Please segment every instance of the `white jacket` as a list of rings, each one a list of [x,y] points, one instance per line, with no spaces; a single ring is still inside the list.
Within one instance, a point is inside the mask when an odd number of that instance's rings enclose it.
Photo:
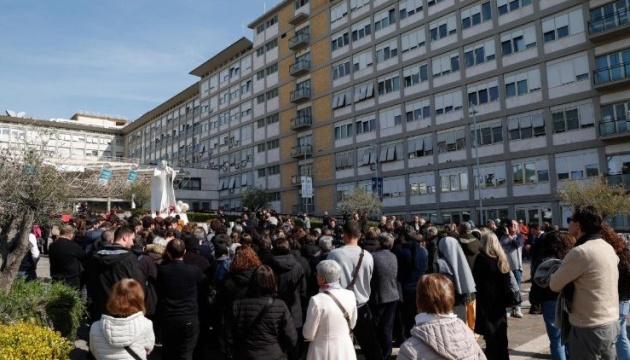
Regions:
[[[308,351],[307,360],[334,360],[338,359],[349,360],[356,359],[356,355],[347,321],[345,319],[342,311],[330,296],[324,293],[320,293],[310,298],[306,319],[303,328],[303,333],[305,341],[311,341]],[[352,291],[344,289],[331,289],[329,293],[333,294],[349,314],[351,327],[354,328],[357,320],[357,312],[356,299]]]
[[[94,323],[90,329],[90,350],[97,360],[135,360],[124,348],[128,346],[142,359],[147,359],[147,353],[153,349],[155,341],[153,330],[152,322],[143,315],[142,311],[125,318],[117,318],[106,315],[102,315],[101,320]]]

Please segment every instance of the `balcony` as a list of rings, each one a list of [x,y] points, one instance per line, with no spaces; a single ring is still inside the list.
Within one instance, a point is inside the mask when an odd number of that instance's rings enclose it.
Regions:
[[[298,12],[295,16],[288,20],[289,24],[294,25],[294,26],[299,24],[308,19],[309,15],[303,12]]]
[[[291,91],[290,97],[290,101],[293,103],[300,103],[311,99],[311,91],[310,87],[302,87],[304,88],[299,88],[292,92]]]
[[[623,117],[619,117],[611,120],[613,121],[599,122],[599,133],[602,141],[613,141],[624,140],[630,137],[630,127],[627,118]]]
[[[311,63],[310,61],[305,59],[301,59],[290,65],[289,70],[290,75],[293,76],[298,76],[311,70]]]
[[[626,87],[630,81],[630,61],[625,63],[619,64],[605,68],[592,71],[594,76],[593,76],[595,88],[600,91],[613,90],[617,89],[621,87]]]
[[[630,189],[630,174],[616,174],[612,175],[607,175],[606,178],[608,182],[608,184],[613,185],[623,185],[628,189]]]
[[[594,42],[604,41],[614,39],[618,37],[625,37],[630,26],[630,8],[625,8],[603,18],[591,20],[588,23],[588,27],[589,39]]]
[[[293,38],[289,39],[288,46],[289,44],[289,49],[294,51],[299,49],[309,44],[310,40],[310,35],[307,33],[297,33]]]
[[[304,158],[312,156],[313,148],[312,150],[312,145],[300,145],[293,147],[291,150],[291,157],[296,158]]]
[[[294,130],[309,128],[312,126],[312,116],[310,115],[303,115],[295,118],[291,120],[291,129]]]

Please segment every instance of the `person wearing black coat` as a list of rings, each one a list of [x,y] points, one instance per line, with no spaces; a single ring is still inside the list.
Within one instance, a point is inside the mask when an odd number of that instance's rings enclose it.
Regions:
[[[274,298],[276,286],[276,280],[272,269],[265,265],[261,265],[255,271],[252,277],[250,297],[235,301],[229,313],[228,323],[230,326],[227,335],[227,340],[233,360],[276,360],[286,358],[285,354],[291,351],[297,344],[297,336],[296,327],[289,310],[282,300]]]
[[[297,328],[301,328],[303,321],[302,312],[301,299],[306,297],[306,282],[304,270],[302,266],[297,260],[295,255],[291,251],[288,240],[284,239],[279,239],[275,249],[276,255],[271,260],[271,267],[276,275],[278,286],[278,298],[284,301],[287,306],[290,310],[295,324]]]
[[[184,263],[183,258],[185,251],[184,243],[177,238],[168,243],[166,250],[168,261],[159,268],[157,280],[158,308],[163,338],[163,358],[189,360],[193,359],[193,354],[199,334],[199,321],[198,316],[199,312],[198,297],[199,289],[208,281],[199,267]]]
[[[134,229],[127,226],[122,226],[115,231],[113,244],[106,244],[90,258],[86,267],[87,279],[86,287],[92,302],[90,313],[92,321],[98,321],[105,312],[105,307],[114,284],[125,278],[130,278],[137,281],[145,287],[146,281],[145,277],[140,267],[137,256],[130,250],[133,245],[135,237]]]
[[[509,263],[496,235],[492,232],[487,232],[482,235],[482,248],[476,259],[472,272],[476,285],[476,309],[475,332],[484,336],[486,343],[485,353],[488,359],[509,360],[507,329],[508,324],[506,315],[505,288],[504,276],[510,271]]]
[[[83,251],[79,245],[73,242],[74,234],[74,228],[68,225],[60,227],[60,237],[56,239],[53,243],[49,245],[49,256],[50,274],[53,281],[61,281],[78,290],[81,288],[81,275],[83,271],[83,267],[82,262],[85,255]]]

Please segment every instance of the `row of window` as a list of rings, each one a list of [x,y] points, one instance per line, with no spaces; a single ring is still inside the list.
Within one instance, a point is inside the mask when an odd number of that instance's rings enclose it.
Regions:
[[[561,86],[589,79],[588,57],[585,52],[552,61],[547,63],[545,68],[547,77],[548,91]],[[502,75],[506,99],[533,93],[541,90],[540,68],[536,67]],[[499,84],[497,78],[466,85],[467,102],[472,105],[481,105],[500,100]],[[332,109],[336,109],[345,107],[374,97],[373,82],[370,81],[333,93]],[[461,88],[458,88],[435,94],[435,115],[445,114],[462,108],[463,102]],[[402,69],[402,87],[407,88],[415,86],[428,80],[428,64],[424,63],[409,65]],[[431,72],[435,78],[459,69],[458,60],[458,55],[447,54],[446,56],[433,59]],[[400,70],[377,78],[378,95],[382,96],[395,92],[399,92],[401,87]],[[431,111],[429,107],[423,117],[428,117]]]

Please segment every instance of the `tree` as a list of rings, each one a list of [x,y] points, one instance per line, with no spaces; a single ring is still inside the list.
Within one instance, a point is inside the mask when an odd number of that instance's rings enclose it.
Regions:
[[[64,173],[57,171],[56,167],[48,162],[43,151],[35,146],[24,146],[19,149],[3,149],[0,153],[0,277],[0,290],[9,290],[17,274],[18,269],[23,257],[29,249],[28,239],[33,221],[39,218],[43,218],[58,211],[68,199],[70,187]]]
[[[337,207],[339,211],[345,214],[351,214],[356,213],[370,217],[377,215],[381,212],[382,204],[381,200],[374,193],[368,193],[363,187],[357,187],[351,194],[346,194],[343,201],[339,203]]]
[[[123,192],[123,198],[127,199],[131,199],[133,194],[134,200],[138,208],[142,208],[151,198],[151,184],[149,180],[145,178],[146,179],[138,179],[126,187]]]
[[[270,197],[269,193],[264,189],[257,186],[253,186],[246,189],[242,196],[242,203],[243,207],[246,207],[253,211],[257,211],[263,208],[269,207]]]
[[[607,182],[605,178],[601,177],[592,181],[580,180],[573,180],[567,181],[557,189],[557,193],[561,201],[572,207],[578,206],[591,205],[596,207],[602,214],[602,216],[630,213],[630,196],[627,189],[622,185],[612,185]]]

